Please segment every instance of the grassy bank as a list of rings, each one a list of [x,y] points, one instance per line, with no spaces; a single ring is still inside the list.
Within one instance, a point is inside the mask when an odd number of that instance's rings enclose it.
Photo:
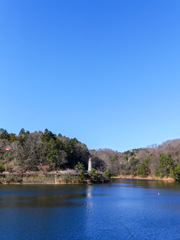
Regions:
[[[85,184],[100,183],[104,183],[109,182],[109,179],[105,178],[102,174],[97,174],[95,178],[94,179],[90,174],[85,175],[82,179],[80,175],[66,174],[62,175],[56,174],[49,175],[51,174],[38,174],[34,175],[24,174],[1,174],[0,177],[0,184]]]
[[[165,177],[161,178],[153,175],[145,177],[130,175],[119,175],[117,176],[113,176],[112,178],[127,179],[135,179],[139,180],[137,179],[144,180],[160,180],[164,181],[175,182],[175,179],[174,179],[170,177]]]

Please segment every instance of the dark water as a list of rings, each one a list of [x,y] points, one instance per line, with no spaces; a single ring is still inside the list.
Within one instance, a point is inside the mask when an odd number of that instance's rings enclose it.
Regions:
[[[76,240],[116,240],[120,239],[124,240],[133,239],[128,230],[129,230],[136,240],[146,239],[153,240],[180,240],[180,184],[174,183],[165,183],[158,181],[121,180],[110,184],[98,185],[23,185],[0,186],[0,239],[19,240],[40,239],[38,240],[53,239]]]

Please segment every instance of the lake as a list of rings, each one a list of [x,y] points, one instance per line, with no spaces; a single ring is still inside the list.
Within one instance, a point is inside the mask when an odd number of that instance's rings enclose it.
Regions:
[[[151,240],[180,240],[180,183],[169,183],[161,181],[129,180],[116,180],[110,184],[90,185],[0,185],[0,240],[17,240],[27,240],[34,239],[43,240],[47,239],[74,240],[129,240],[131,239],[142,240],[146,239]]]

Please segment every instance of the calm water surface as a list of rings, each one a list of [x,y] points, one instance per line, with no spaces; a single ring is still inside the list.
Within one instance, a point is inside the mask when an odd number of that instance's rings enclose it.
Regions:
[[[153,240],[180,240],[180,184],[174,183],[166,183],[158,181],[126,180],[119,180],[109,184],[97,185],[18,185],[0,186],[0,239],[16,240],[27,239],[40,240],[51,239],[74,240],[127,240],[134,239],[139,240],[144,239]],[[128,229],[133,236],[129,234]]]

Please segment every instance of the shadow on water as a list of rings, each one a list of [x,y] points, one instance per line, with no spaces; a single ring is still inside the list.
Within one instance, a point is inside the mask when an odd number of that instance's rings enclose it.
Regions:
[[[75,207],[83,205],[83,204],[80,200],[91,197],[101,196],[105,196],[108,194],[98,193],[92,193],[89,189],[93,187],[72,185],[71,186],[67,185],[63,186],[63,185],[58,186],[54,185],[16,185],[10,185],[6,186],[0,186],[0,208],[21,208],[25,207],[34,208],[45,208],[49,207],[53,208],[60,207]]]
[[[117,180],[117,179],[113,181],[113,185],[116,186],[123,187],[121,186],[132,187],[146,188],[161,189],[166,189],[170,190],[171,189],[179,191],[180,189],[180,183],[178,182],[172,182],[157,180],[141,180],[133,179],[127,180],[121,179]]]

